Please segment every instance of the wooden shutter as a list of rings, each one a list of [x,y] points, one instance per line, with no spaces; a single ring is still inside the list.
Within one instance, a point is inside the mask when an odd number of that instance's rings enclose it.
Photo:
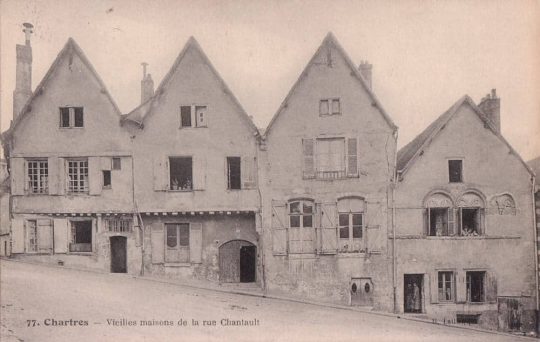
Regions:
[[[459,303],[465,303],[467,300],[467,291],[466,276],[466,272],[461,272],[457,273],[458,272],[454,273],[456,290],[456,302]]]
[[[202,235],[202,223],[191,223],[190,226],[189,244],[190,252],[190,263],[202,263],[202,247],[203,242]]]
[[[59,190],[59,173],[58,175],[59,170],[58,165],[59,161],[59,157],[49,157],[47,161],[48,171],[48,193],[53,195],[58,194]]]
[[[438,297],[438,271],[434,271],[429,274],[430,283],[429,281],[430,287],[430,295],[431,303],[437,303],[439,302]]]
[[[157,264],[164,263],[164,252],[165,244],[164,229],[164,225],[156,223],[151,226],[151,256],[153,264]]]
[[[430,209],[428,208],[424,208],[423,211],[423,220],[424,234],[425,236],[429,236],[430,232]]]
[[[314,152],[314,139],[302,139],[303,153],[303,178],[315,178]]]
[[[351,177],[355,177],[358,176],[358,158],[357,139],[355,138],[349,138],[347,142],[347,176]]]
[[[37,219],[37,231],[38,251],[41,253],[51,253],[53,246],[52,247],[53,242],[52,227],[50,219]]]
[[[193,190],[204,190],[206,186],[206,175],[207,171],[206,164],[206,159],[204,155],[193,156],[192,170],[193,184]]]
[[[256,187],[256,159],[253,157],[242,157],[241,162],[241,173],[242,189],[252,189]]]
[[[11,234],[12,248],[11,252],[15,254],[16,253],[25,253],[25,221],[22,219],[15,218],[11,220]]]
[[[89,177],[89,195],[97,195],[101,194],[102,186],[101,158],[99,157],[88,157]]]
[[[386,237],[385,233],[382,228],[383,220],[386,217],[383,212],[383,208],[380,202],[367,202],[367,209],[364,216],[366,220],[366,245],[368,252],[381,252],[386,245]]]
[[[493,303],[497,302],[497,280],[496,275],[495,273],[491,271],[487,271],[486,273],[485,280],[485,292],[486,302]]]
[[[336,254],[338,249],[337,234],[337,202],[331,203],[320,203],[320,219],[321,223],[320,232],[320,253],[325,254]]]
[[[154,159],[153,175],[154,185],[154,191],[164,191],[169,189],[169,181],[168,176],[169,172],[168,167],[168,158],[164,156],[155,156]]]
[[[10,158],[10,166],[11,188],[11,195],[24,195],[26,189],[28,185],[26,174],[26,164],[24,158]]]
[[[370,226],[368,225],[366,230],[367,248],[368,252],[373,252],[377,253],[382,251],[384,244],[386,243],[385,238],[380,225]]]
[[[453,236],[456,235],[455,226],[455,209],[451,208],[448,208],[447,214],[448,216],[448,234],[449,236]]]
[[[53,219],[54,241],[54,253],[67,253],[68,249],[68,240],[69,242],[68,234],[69,230],[68,229],[68,225],[69,221],[66,219]]]
[[[485,215],[486,213],[485,208],[479,208],[478,213],[479,217],[478,218],[478,224],[479,230],[478,234],[481,235],[487,234],[486,233]]]
[[[57,193],[58,195],[62,195],[66,193],[67,185],[67,173],[65,159],[63,158],[58,158],[58,161],[56,165],[57,175]]]
[[[287,235],[287,229],[288,225],[287,220],[287,208],[285,202],[272,201],[272,215],[271,219],[272,229],[272,247],[274,255],[287,255],[288,252],[287,247],[288,236]]]
[[[112,161],[111,157],[100,157],[100,169],[103,170],[111,170],[112,168]]]
[[[457,215],[455,225],[456,231],[456,235],[461,235],[462,227],[462,209],[461,207],[456,209],[456,213]]]

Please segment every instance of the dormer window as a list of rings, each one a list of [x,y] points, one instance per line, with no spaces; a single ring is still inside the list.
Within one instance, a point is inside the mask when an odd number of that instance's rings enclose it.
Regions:
[[[84,120],[83,107],[60,107],[60,128],[80,128],[84,127]]]
[[[319,105],[319,115],[322,116],[333,115],[337,115],[341,114],[341,110],[340,99],[338,98],[333,98],[331,99],[321,99]]]
[[[180,128],[193,127],[207,127],[207,106],[201,105],[188,105],[180,107]]]

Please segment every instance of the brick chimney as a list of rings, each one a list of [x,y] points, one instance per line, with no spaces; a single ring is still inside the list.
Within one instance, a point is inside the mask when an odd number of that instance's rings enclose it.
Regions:
[[[478,106],[486,115],[486,116],[492,123],[499,133],[501,132],[500,113],[500,99],[496,93],[496,89],[492,89],[490,94],[487,94],[481,101]]]
[[[371,64],[367,61],[361,61],[361,63],[359,66],[359,70],[361,74],[366,82],[370,90],[371,88],[372,90],[372,64]]]
[[[145,102],[149,99],[154,95],[154,83],[152,79],[151,74],[147,74],[146,70],[148,65],[149,64],[144,62],[140,64],[143,66],[143,78],[141,82],[141,104]]]
[[[29,23],[23,23],[24,28],[23,31],[25,34],[25,45],[16,44],[16,85],[13,94],[13,120],[17,117],[32,94],[31,86],[32,64],[32,50],[30,42],[31,36],[33,32],[33,25]]]

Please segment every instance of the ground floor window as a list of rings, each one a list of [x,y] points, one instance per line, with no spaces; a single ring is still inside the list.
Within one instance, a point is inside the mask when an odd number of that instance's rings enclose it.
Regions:
[[[166,244],[165,261],[168,262],[190,262],[190,252],[189,248],[190,234],[189,223],[172,223],[165,225],[166,229],[165,244]]]
[[[71,235],[70,252],[92,252],[92,220],[82,220],[80,221],[71,221]]]
[[[444,271],[442,272],[438,272],[438,297],[439,301],[454,301],[454,272],[448,271]]]
[[[133,219],[130,217],[118,217],[114,218],[106,218],[104,221],[105,225],[105,229],[110,232],[131,232],[132,228]]]
[[[289,246],[291,253],[314,253],[314,238],[315,232],[313,224],[314,208],[314,202],[307,200],[303,200],[299,201],[294,201],[289,203]]]
[[[27,245],[27,251],[30,252],[37,252],[38,250],[38,246],[37,221],[35,220],[27,220],[26,223]]]
[[[485,302],[485,271],[470,271],[466,273],[467,300],[469,302]]]

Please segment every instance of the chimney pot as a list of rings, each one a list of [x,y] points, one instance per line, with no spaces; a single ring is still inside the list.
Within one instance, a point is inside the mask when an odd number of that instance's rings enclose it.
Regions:
[[[145,102],[149,99],[154,95],[154,83],[150,73],[147,74],[147,69],[148,63],[145,62],[141,63],[141,64],[143,68],[143,77],[141,81],[141,104]]]
[[[372,64],[371,64],[366,60],[362,60],[359,66],[359,70],[362,76],[366,82],[370,90],[372,89]]]
[[[496,89],[492,89],[490,94],[489,93],[483,98],[478,106],[486,116],[487,118],[493,125],[499,133],[501,132],[500,115],[500,98],[498,98],[496,93]]]

